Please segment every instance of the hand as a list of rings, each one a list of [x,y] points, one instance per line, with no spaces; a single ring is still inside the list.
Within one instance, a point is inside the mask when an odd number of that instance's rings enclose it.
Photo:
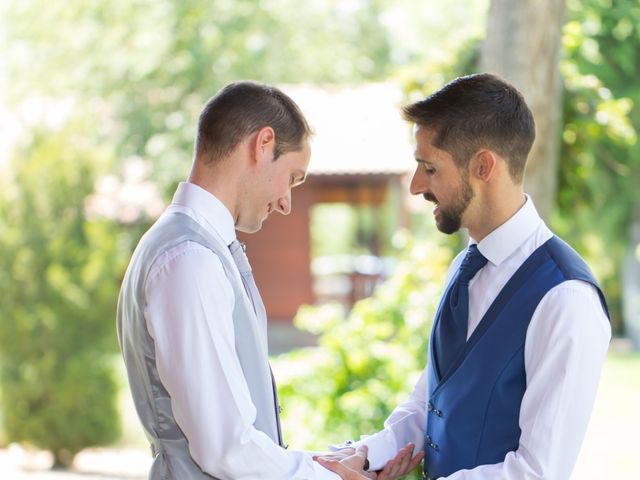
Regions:
[[[334,451],[313,456],[312,459],[316,461],[320,458],[327,460],[337,460],[339,461],[351,456],[352,456],[356,453],[356,449],[352,447],[344,447]]]
[[[376,479],[376,474],[372,472],[367,472],[362,469],[367,459],[367,446],[361,445],[350,456],[344,456],[345,451],[341,450],[327,457],[316,457],[319,464],[337,474],[344,480],[361,480]],[[342,454],[342,459],[337,458],[335,454]],[[353,449],[348,449],[352,451]]]
[[[387,462],[383,470],[378,473],[377,480],[395,480],[413,471],[420,463],[424,457],[424,451],[419,452],[412,458],[414,448],[413,444],[409,443],[403,448],[399,450],[395,457]]]

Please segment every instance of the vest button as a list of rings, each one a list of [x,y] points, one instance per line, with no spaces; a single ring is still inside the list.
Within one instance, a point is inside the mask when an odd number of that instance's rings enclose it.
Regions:
[[[437,416],[441,417],[443,416],[443,412],[437,409],[435,409],[434,412]]]

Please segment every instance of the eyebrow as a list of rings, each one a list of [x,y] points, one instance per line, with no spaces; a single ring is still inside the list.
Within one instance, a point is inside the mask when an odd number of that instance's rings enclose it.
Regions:
[[[415,160],[417,163],[433,165],[433,162],[416,157],[415,156]]]

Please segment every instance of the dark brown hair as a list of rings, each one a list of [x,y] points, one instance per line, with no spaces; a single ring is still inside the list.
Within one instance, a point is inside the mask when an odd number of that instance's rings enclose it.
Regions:
[[[245,137],[267,126],[272,127],[275,133],[274,159],[285,153],[301,149],[303,141],[311,135],[311,130],[303,114],[293,100],[277,88],[252,81],[238,81],[226,86],[207,102],[199,117],[196,145],[196,155],[203,158],[207,162],[217,161],[229,155]]]
[[[484,148],[495,151],[507,161],[510,174],[514,181],[522,182],[527,158],[535,137],[535,125],[533,117],[521,94],[514,87],[495,75],[484,73],[457,78],[423,100],[403,107],[403,114],[405,119],[435,131],[434,146],[451,154],[459,168],[465,168],[473,155],[479,150]]]

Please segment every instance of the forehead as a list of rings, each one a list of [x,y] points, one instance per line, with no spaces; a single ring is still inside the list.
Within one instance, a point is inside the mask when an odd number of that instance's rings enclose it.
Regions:
[[[310,160],[311,153],[311,149],[310,145],[309,140],[304,140],[300,149],[288,152],[283,155],[283,159],[287,159],[284,161],[289,164],[292,169],[297,169],[301,170],[306,171]]]
[[[415,150],[416,158],[418,159],[432,161],[440,159],[446,159],[452,156],[445,151],[440,149],[433,145],[436,134],[435,129],[420,125],[414,125]]]

